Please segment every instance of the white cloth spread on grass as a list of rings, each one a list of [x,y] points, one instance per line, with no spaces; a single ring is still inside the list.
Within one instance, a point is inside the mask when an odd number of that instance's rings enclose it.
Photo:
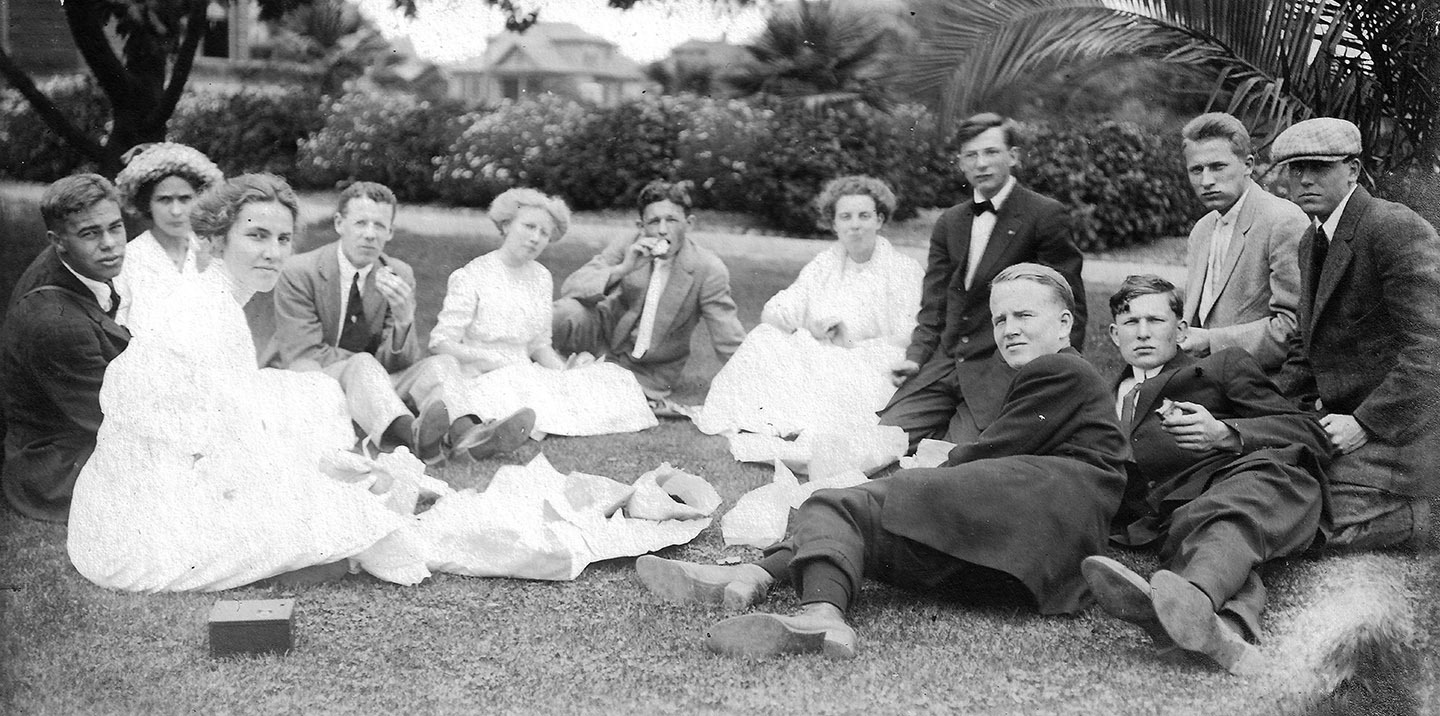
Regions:
[[[884,238],[877,238],[872,258],[861,265],[849,259],[839,244],[814,257],[801,271],[793,285],[776,294],[765,306],[762,325],[756,327],[713,381],[696,426],[708,435],[739,431],[779,437],[850,432],[878,424],[876,415],[895,391],[888,370],[902,358],[916,321],[923,272],[916,262],[895,250]],[[817,340],[807,329],[811,321],[831,317],[841,319],[854,345],[848,348]]]
[[[105,415],[96,449],[77,480],[68,529],[68,552],[79,573],[101,586],[130,591],[204,591],[231,588],[304,567],[352,558],[360,568],[386,581],[415,585],[434,572],[572,580],[591,561],[634,555],[691,540],[706,527],[719,499],[704,481],[664,465],[630,486],[598,476],[558,474],[541,457],[525,467],[502,468],[485,493],[457,492],[423,474],[423,465],[404,450],[372,460],[346,451],[355,439],[338,383],[323,374],[256,369],[253,343],[238,298],[214,270],[185,279],[166,303],[175,309],[166,322],[137,333],[129,348],[108,367],[100,398]],[[672,506],[694,508],[681,519],[646,520],[626,515],[625,510],[643,506],[632,497],[653,485]],[[427,512],[412,514],[421,496],[439,498]]]
[[[868,479],[859,471],[843,472],[830,477],[801,484],[792,472],[777,459],[772,483],[760,487],[742,496],[733,508],[722,517],[721,524],[724,541],[728,545],[744,545],[763,548],[778,542],[784,535],[790,511],[797,508],[817,490],[829,488],[843,488],[864,484]]]
[[[476,259],[451,274],[444,303],[431,338],[432,349],[450,342],[481,350],[486,357],[504,366],[486,373],[464,365],[459,375],[446,377],[442,394],[452,415],[473,413],[485,419],[500,419],[526,406],[536,411],[536,429],[544,433],[575,436],[634,432],[658,425],[633,374],[617,365],[602,361],[558,371],[532,363],[531,355],[551,344],[553,279],[548,270],[533,261],[517,269],[504,266],[496,251]]]

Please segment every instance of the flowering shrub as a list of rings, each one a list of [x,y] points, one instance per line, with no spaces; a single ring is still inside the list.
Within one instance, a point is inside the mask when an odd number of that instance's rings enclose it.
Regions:
[[[677,147],[681,131],[689,126],[688,101],[672,96],[647,96],[615,107],[594,109],[591,117],[563,139],[554,156],[554,169],[549,174],[548,191],[562,195],[578,210],[630,206],[642,185],[654,179],[680,180],[680,166]]]
[[[8,88],[0,92],[0,176],[29,181],[51,181],[79,170],[92,168],[83,155],[71,149],[48,126],[18,91]],[[55,77],[37,84],[38,88],[55,102],[61,112],[72,121],[81,132],[100,141],[108,134],[110,125],[110,110],[108,101],[89,74]]]
[[[293,178],[299,141],[318,130],[322,121],[317,99],[311,92],[300,89],[263,85],[238,91],[202,89],[188,89],[182,98],[168,124],[168,140],[189,145],[203,152],[229,176],[250,172],[264,171]]]
[[[516,102],[507,100],[493,111],[467,114],[457,121],[463,130],[438,160],[434,175],[435,187],[442,200],[459,205],[485,207],[500,193],[515,186],[525,186],[544,189],[551,184],[550,173],[559,162],[556,156],[565,138],[575,133],[587,117],[586,109],[574,101],[551,95],[542,95],[537,99]]]
[[[696,188],[694,199],[700,207],[724,209],[740,209],[746,205],[747,177],[755,156],[767,146],[774,112],[767,108],[753,106],[741,100],[723,100],[691,96],[679,100],[686,112],[689,122],[682,126],[676,139],[676,154],[679,178],[693,182]]]
[[[373,95],[365,93],[350,93],[324,107],[325,125],[311,138],[301,140],[295,178],[298,185],[319,188],[332,188],[349,181],[362,180],[380,182],[390,187],[401,201],[428,201],[437,197],[434,178],[437,159],[447,153],[459,131],[458,106],[447,102],[436,103],[418,100],[406,95]]]

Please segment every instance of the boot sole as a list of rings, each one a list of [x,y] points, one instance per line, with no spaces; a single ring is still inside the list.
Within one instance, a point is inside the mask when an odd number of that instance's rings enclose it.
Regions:
[[[845,633],[838,629],[824,630],[800,629],[789,624],[781,617],[771,614],[749,614],[730,618],[713,625],[706,636],[706,645],[709,650],[718,654],[735,657],[754,657],[787,654],[819,653],[829,659],[853,659],[855,655],[854,632]]]

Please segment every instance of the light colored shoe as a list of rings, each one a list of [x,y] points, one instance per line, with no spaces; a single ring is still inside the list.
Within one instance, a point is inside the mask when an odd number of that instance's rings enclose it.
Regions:
[[[1174,643],[1161,624],[1152,601],[1150,584],[1142,577],[1114,559],[1102,556],[1090,556],[1083,560],[1081,566],[1082,575],[1104,611],[1112,616],[1138,626],[1149,635],[1157,647],[1164,649],[1173,647]]]
[[[446,455],[444,444],[451,422],[446,404],[440,400],[432,400],[421,408],[419,416],[414,420],[412,444],[415,456],[427,464],[435,464],[445,459]]]
[[[477,461],[496,455],[508,453],[522,446],[529,438],[534,428],[536,416],[531,408],[521,408],[505,418],[473,426],[451,443],[450,450],[451,459],[458,459],[468,455],[472,459]]]
[[[856,653],[856,632],[844,619],[838,608],[829,604],[809,604],[803,606],[798,614],[791,616],[762,613],[755,613],[728,618],[712,626],[706,635],[706,648],[721,655],[736,657],[753,657],[786,654],[819,653],[830,659],[853,659]]]
[[[764,573],[763,569],[750,570],[743,566],[705,565],[661,558],[646,554],[636,559],[637,574],[648,590],[668,602],[682,604],[718,605],[732,611],[739,611],[750,607],[764,600],[772,580],[766,575],[762,580],[756,572]]]
[[[1151,578],[1155,611],[1165,630],[1180,648],[1207,656],[1232,674],[1243,675],[1257,671],[1261,665],[1260,650],[1247,642],[1241,633],[1227,621],[1216,614],[1210,598],[1196,586],[1177,573],[1160,569]]]

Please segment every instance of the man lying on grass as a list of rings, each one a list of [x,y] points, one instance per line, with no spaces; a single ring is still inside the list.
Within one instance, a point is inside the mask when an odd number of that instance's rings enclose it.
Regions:
[[[1180,648],[1205,655],[1235,674],[1257,667],[1257,651],[1245,639],[1256,639],[1266,591],[1257,570],[1263,563],[1309,548],[1321,526],[1324,483],[1320,476],[1329,458],[1328,439],[1318,420],[1285,399],[1252,356],[1240,348],[1227,348],[1197,361],[1181,351],[1188,325],[1180,319],[1184,302],[1173,284],[1154,276],[1129,276],[1111,300],[1111,336],[1129,367],[1117,380],[1113,397],[1134,453],[1125,503],[1116,519],[1115,543],[1135,547],[1158,547],[1164,567],[1147,581],[1115,560],[1097,556],[1086,558],[1081,569],[1104,611],[1142,627],[1162,649]]]
[[[843,618],[867,577],[926,593],[1010,600],[1033,604],[1044,614],[1076,612],[1085,605],[1087,591],[1078,566],[1085,557],[1103,552],[1109,522],[1120,502],[1127,449],[1114,417],[1114,396],[1093,367],[1069,346],[1075,300],[1066,280],[1051,268],[1024,262],[1007,268],[993,280],[989,303],[998,352],[966,402],[981,430],[978,440],[957,446],[940,468],[905,470],[854,488],[819,490],[800,507],[783,541],[767,549],[761,562],[735,566],[707,566],[643,556],[636,568],[648,589],[668,601],[716,604],[739,610],[760,602],[772,584],[792,579],[800,595],[801,609],[795,616],[754,613],[723,620],[710,629],[706,644],[713,651],[734,657],[819,651],[834,659],[854,656],[856,634]]]

